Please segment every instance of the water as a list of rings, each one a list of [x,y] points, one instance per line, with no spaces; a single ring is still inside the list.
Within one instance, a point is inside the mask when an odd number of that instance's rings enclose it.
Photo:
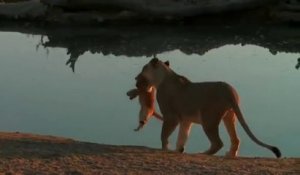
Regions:
[[[65,63],[70,57],[64,48],[49,48],[45,49],[36,47],[41,37],[10,32],[0,32],[0,114],[1,118],[0,131],[16,131],[70,137],[80,140],[107,144],[126,145],[138,145],[160,148],[160,137],[161,123],[154,118],[141,132],[133,132],[138,123],[137,115],[139,107],[137,101],[130,101],[126,95],[126,91],[134,87],[134,77],[140,71],[142,66],[149,61],[150,57],[142,56],[115,56],[111,54],[93,54],[86,52],[77,60],[75,74]],[[241,108],[250,127],[259,138],[268,143],[278,146],[285,157],[300,157],[300,151],[299,126],[300,120],[299,116],[300,84],[299,78],[300,72],[294,68],[299,54],[283,53],[271,54],[268,49],[253,45],[232,45],[231,44],[212,49],[202,55],[193,54],[187,55],[179,50],[171,50],[157,55],[161,59],[170,61],[172,67],[176,72],[185,76],[194,81],[226,81],[233,85],[238,91],[241,97]],[[241,139],[240,156],[264,156],[273,157],[271,152],[253,143],[239,125],[238,132]],[[187,146],[187,152],[194,153],[203,151],[208,148],[208,141],[200,125],[194,125]],[[226,146],[218,154],[222,155],[228,148],[229,140],[222,123],[221,128],[221,136]],[[177,132],[172,135],[171,142],[174,148]]]

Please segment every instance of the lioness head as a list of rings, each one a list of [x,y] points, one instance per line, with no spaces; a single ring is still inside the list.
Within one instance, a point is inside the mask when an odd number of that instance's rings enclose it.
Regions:
[[[171,72],[172,72],[170,68],[169,67],[169,61],[163,62],[157,58],[152,58],[149,63],[146,64],[143,68],[141,73],[140,74],[148,80],[150,84],[151,84],[157,87],[165,77],[167,75]]]

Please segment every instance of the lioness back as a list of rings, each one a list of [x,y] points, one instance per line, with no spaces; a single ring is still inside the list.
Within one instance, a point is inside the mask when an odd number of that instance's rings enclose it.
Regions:
[[[178,113],[179,112],[183,114],[192,115],[199,112],[199,110],[203,112],[205,110],[209,110],[212,108],[225,108],[222,110],[225,110],[232,107],[232,103],[238,103],[238,97],[237,93],[232,86],[224,82],[203,82],[199,83],[189,83],[180,91],[175,94],[179,95],[175,98],[173,105],[174,105],[174,109],[178,109]]]

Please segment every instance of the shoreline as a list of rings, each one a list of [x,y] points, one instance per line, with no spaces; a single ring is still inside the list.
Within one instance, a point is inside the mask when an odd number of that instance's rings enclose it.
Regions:
[[[255,23],[300,23],[299,16],[300,3],[298,1],[288,2],[281,2],[278,0],[268,0],[264,1],[258,0],[243,0],[227,1],[221,2],[216,0],[200,1],[196,3],[185,0],[177,1],[153,2],[128,0],[123,2],[115,0],[105,1],[101,2],[93,0],[85,1],[45,0],[2,0],[0,3],[0,19],[5,19],[13,21],[33,21],[58,25],[72,24],[83,25],[105,25],[108,23],[128,23],[135,22],[139,23],[143,22],[150,23],[156,21],[161,23],[178,22],[180,23],[190,21],[197,22],[201,24],[206,21],[226,21],[231,22],[234,18],[236,22],[241,21],[245,21]]]
[[[282,158],[278,159],[274,158],[240,157],[235,159],[231,159],[220,156],[211,156],[196,154],[183,154],[172,152],[164,152],[158,149],[154,149],[140,146],[119,146],[82,142],[66,138],[51,136],[45,136],[33,134],[0,132],[0,173],[7,174],[237,174],[300,174],[300,158]]]

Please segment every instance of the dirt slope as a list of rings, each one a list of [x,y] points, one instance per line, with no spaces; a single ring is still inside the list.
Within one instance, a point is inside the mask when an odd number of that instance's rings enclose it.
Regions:
[[[300,175],[300,158],[284,158],[280,159],[264,158],[249,158],[227,159],[223,157],[208,156],[197,154],[190,154],[168,153],[155,149],[133,146],[117,146],[80,142],[68,139],[57,137],[18,133],[0,133],[0,174],[26,174],[30,175],[39,174],[70,174],[74,175],[85,174],[152,174],[198,174],[213,175],[218,174],[222,175],[229,174],[233,175],[248,174],[258,174],[262,175],[271,174],[283,174],[287,175],[291,174]]]

